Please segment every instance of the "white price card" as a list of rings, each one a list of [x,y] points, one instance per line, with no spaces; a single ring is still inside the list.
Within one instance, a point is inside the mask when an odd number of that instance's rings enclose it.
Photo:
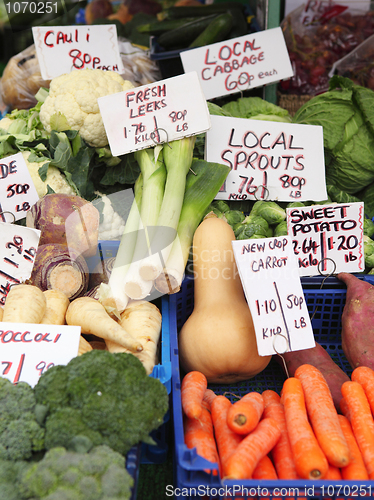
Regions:
[[[211,99],[222,96],[240,92],[289,78],[293,76],[293,71],[281,27],[250,34],[201,47],[180,52],[180,56],[185,72],[197,71],[206,99]]]
[[[30,278],[32,272],[41,234],[40,230],[7,223],[0,222],[0,305],[4,305],[6,297],[12,285],[18,284],[23,282]]]
[[[43,26],[31,27],[41,74],[44,80],[50,80],[65,73],[69,73],[73,70],[80,69],[98,69],[114,71],[122,73],[123,67],[118,45],[117,28],[115,24],[97,25],[57,26]]]
[[[16,154],[0,159],[0,221],[7,222],[12,222],[26,217],[26,213],[31,207],[35,203],[40,199],[38,195],[22,153]]]
[[[0,326],[0,335],[1,353],[0,357],[1,371],[0,375],[14,383],[21,382],[26,382],[33,387],[38,381],[40,376],[51,367],[57,365],[66,365],[72,358],[77,357],[81,330],[78,326],[17,323],[2,322]]]
[[[315,346],[314,336],[306,303],[297,267],[296,259],[292,249],[292,242],[288,235],[277,238],[272,238],[237,240],[232,242],[234,254],[239,273],[252,316],[254,324],[259,355],[263,356],[310,348]]]
[[[98,102],[108,139],[112,155],[117,156],[138,150],[154,146],[159,143],[164,143],[205,132],[210,126],[210,116],[205,98],[195,71],[187,74],[181,75],[99,98]]]
[[[355,202],[355,203],[323,205],[287,208],[287,232],[292,240],[293,249],[297,259],[300,276],[327,275],[342,272],[354,273],[364,271],[365,266],[364,257],[363,234],[364,206],[363,202]]]
[[[211,128],[206,132],[205,151],[206,161],[227,164],[231,169],[225,182],[215,198],[228,200],[263,199],[285,201],[315,200],[320,201],[327,199],[323,140],[323,130],[321,126],[295,124],[271,121],[254,120],[211,115]]]

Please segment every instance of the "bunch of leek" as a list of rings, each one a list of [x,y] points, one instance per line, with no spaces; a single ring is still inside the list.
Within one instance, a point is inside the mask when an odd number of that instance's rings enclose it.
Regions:
[[[199,223],[224,182],[230,170],[226,165],[208,162],[203,160],[193,161],[193,154],[195,135],[171,142],[161,147],[149,148],[137,152],[136,156],[141,172],[142,183],[141,196],[135,196],[116,258],[115,264],[107,287],[103,286],[100,295],[101,302],[112,301],[119,313],[124,310],[129,299],[139,300],[147,297],[155,287],[156,279],[158,284],[157,289],[163,293],[176,292],[182,280],[190,249],[194,232]],[[167,285],[171,276],[173,283],[171,288]],[[128,235],[135,232],[131,239]]]

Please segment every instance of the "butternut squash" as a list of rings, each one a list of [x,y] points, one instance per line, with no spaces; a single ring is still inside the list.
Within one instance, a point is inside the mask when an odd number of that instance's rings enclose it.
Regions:
[[[233,383],[251,378],[265,369],[272,356],[259,356],[252,317],[246,300],[237,268],[231,243],[235,238],[234,232],[227,222],[216,217],[208,217],[203,220],[196,230],[193,239],[194,301],[194,310],[183,326],[179,335],[179,350],[181,366],[187,372],[194,370],[202,372],[210,383]]]

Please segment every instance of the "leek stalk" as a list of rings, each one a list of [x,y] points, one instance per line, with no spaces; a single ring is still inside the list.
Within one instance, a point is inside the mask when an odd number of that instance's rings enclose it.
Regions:
[[[157,222],[157,229],[154,236],[151,241],[151,246],[152,254],[142,261],[139,271],[141,277],[145,280],[153,282],[162,271],[164,264],[167,260],[171,250],[176,234],[184,199],[187,175],[191,166],[193,158],[193,153],[196,136],[191,136],[170,142],[163,150],[163,156],[167,174],[163,199]]]
[[[132,299],[142,299],[149,295],[153,286],[153,282],[143,280],[138,270],[142,260],[149,255],[150,249],[150,242],[156,226],[163,200],[166,177],[166,169],[163,160],[163,146],[156,146],[155,148],[151,148],[140,150],[135,153],[135,157],[141,170],[143,181],[143,190],[142,201],[140,209],[140,219],[136,242],[131,265],[126,276],[124,284],[123,284],[126,295]]]
[[[186,180],[186,187],[183,205],[181,212],[177,230],[177,234],[164,269],[156,279],[154,283],[155,288],[162,293],[168,294],[178,292],[184,276],[184,271],[188,260],[194,233],[211,202],[212,202],[223,184],[231,168],[226,165],[200,160],[195,160],[192,165]]]
[[[129,299],[125,292],[124,286],[125,278],[132,261],[136,242],[140,218],[140,209],[143,191],[143,179],[141,173],[134,185],[134,197],[121,239],[112,271],[109,280],[108,285],[101,284],[99,290],[99,301],[107,308],[115,309],[117,313],[121,313],[127,306]]]

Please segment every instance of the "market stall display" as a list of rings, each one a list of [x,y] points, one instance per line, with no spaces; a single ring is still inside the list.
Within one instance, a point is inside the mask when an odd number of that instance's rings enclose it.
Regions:
[[[307,96],[307,103],[295,110],[260,97],[263,87],[246,89],[207,100],[202,116],[249,121],[245,134],[236,143],[234,120],[228,144],[236,153],[235,169],[222,153],[221,160],[208,161],[209,138],[206,132],[190,135],[189,109],[179,110],[177,99],[170,104],[157,82],[184,73],[175,63],[181,52],[223,43],[229,63],[218,66],[235,77],[238,45],[229,44],[238,37],[252,36],[245,50],[263,52],[240,60],[248,77],[267,51],[254,43],[262,24],[247,2],[131,2],[116,3],[93,0],[83,10],[70,12],[75,24],[115,23],[124,72],[81,68],[42,82],[33,45],[11,58],[0,82],[0,93],[5,106],[0,125],[0,181],[13,171],[7,157],[14,156],[31,178],[40,200],[30,206],[18,203],[16,210],[28,214],[18,219],[0,206],[1,223],[14,228],[13,243],[4,241],[7,265],[17,267],[16,258],[34,261],[28,279],[13,285],[11,273],[2,273],[0,321],[17,327],[0,333],[5,345],[8,336],[16,343],[24,323],[40,347],[57,328],[70,333],[72,354],[67,362],[38,364],[40,375],[34,386],[20,380],[25,357],[9,364],[0,379],[0,398],[8,420],[0,435],[0,495],[13,500],[58,498],[59,494],[80,499],[137,499],[139,469],[147,463],[160,466],[172,454],[175,480],[161,491],[196,499],[202,491],[209,500],[237,497],[275,498],[283,487],[281,498],[299,497],[350,499],[354,488],[371,496],[374,473],[369,449],[374,443],[371,384],[374,379],[370,347],[374,260],[371,155],[373,125],[369,110],[374,96],[369,79],[357,79],[342,66],[345,75],[328,75],[334,63],[349,53],[356,61],[361,42],[372,34],[372,13],[332,12],[310,26],[299,26],[298,12],[281,23],[295,76],[279,82],[280,95]],[[258,331],[242,267],[235,258],[234,243],[242,244],[242,253],[264,252],[265,244],[284,247],[290,231],[290,209],[300,210],[305,219],[316,217],[305,231],[324,232],[319,219],[331,217],[330,206],[343,207],[358,204],[358,225],[363,237],[322,235],[317,244],[307,235],[301,249],[292,241],[299,267],[317,261],[317,249],[344,247],[346,264],[360,260],[361,272],[337,272],[300,278],[301,295],[288,294],[286,308],[301,311],[293,326],[303,336],[309,320],[315,347],[292,350],[285,309],[282,326],[268,323],[262,330],[263,339],[273,338],[274,353],[262,355]],[[310,173],[305,173],[305,142],[294,139],[291,126],[322,128],[327,195],[313,200],[303,199],[303,184],[312,183]],[[111,130],[100,111],[103,96],[128,96],[127,107],[136,99],[136,120],[120,126],[123,137],[136,136],[128,154],[111,154]],[[282,160],[286,162],[283,184],[298,182],[292,197],[272,196],[273,183],[266,184],[268,170],[279,173]],[[165,107],[173,127],[183,134],[173,141],[157,123],[156,111]],[[38,248],[23,248],[15,230],[21,227],[39,236]],[[238,194],[219,197],[232,170],[239,170]],[[257,302],[257,316],[268,315],[283,304],[270,298]],[[288,257],[260,258],[259,268],[282,268]],[[27,183],[8,186],[8,196],[27,195]],[[255,169],[265,174],[263,186],[251,186]],[[19,82],[36,85],[14,98]],[[266,280],[252,285],[252,295],[267,287]],[[150,134],[144,117],[153,115],[155,131]],[[277,351],[275,344],[282,337],[286,342],[285,352]],[[269,128],[257,138],[256,123]],[[263,79],[274,75],[275,69],[261,73]],[[273,125],[278,124],[277,135],[270,139]],[[261,144],[261,157],[251,150]],[[10,400],[14,397],[23,401],[19,407]],[[18,75],[27,69],[32,78]],[[151,147],[141,147],[151,137]],[[206,56],[206,65],[216,64]]]

